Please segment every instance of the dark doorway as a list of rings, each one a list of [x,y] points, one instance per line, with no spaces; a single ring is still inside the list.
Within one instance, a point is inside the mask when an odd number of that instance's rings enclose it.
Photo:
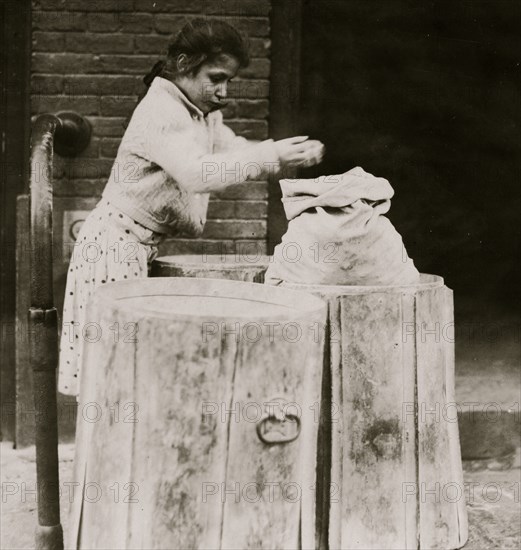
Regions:
[[[16,196],[25,192],[27,186],[29,162],[30,112],[29,95],[30,91],[31,31],[31,4],[29,0],[8,0],[0,3],[1,51],[1,98],[0,121],[1,140],[0,185],[1,194],[0,203],[1,210],[0,229],[1,242],[0,301],[1,324],[0,351],[1,377],[1,439],[14,440],[15,410],[15,326],[16,268],[15,264],[16,212]]]
[[[300,109],[296,134],[307,134],[324,142],[327,150],[323,164],[299,174],[303,177],[342,173],[355,166],[388,179],[396,191],[389,217],[404,238],[408,252],[422,272],[441,274],[458,297],[469,296],[511,305],[519,299],[520,218],[520,96],[519,81],[521,2],[505,0],[473,1],[343,0],[304,0],[302,7]]]

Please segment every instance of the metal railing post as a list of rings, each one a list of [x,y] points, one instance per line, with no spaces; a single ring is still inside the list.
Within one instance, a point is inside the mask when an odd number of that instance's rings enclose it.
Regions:
[[[73,156],[82,151],[90,141],[90,125],[80,115],[64,112],[56,115],[42,114],[34,120],[31,136],[30,175],[30,287],[30,308],[28,312],[28,326],[30,338],[29,350],[34,384],[36,461],[38,500],[38,525],[36,531],[36,549],[41,550],[63,550],[63,533],[60,521],[57,403],[56,370],[58,363],[58,314],[54,306],[53,285],[52,224],[53,200],[52,167],[55,140],[56,151],[63,156]]]

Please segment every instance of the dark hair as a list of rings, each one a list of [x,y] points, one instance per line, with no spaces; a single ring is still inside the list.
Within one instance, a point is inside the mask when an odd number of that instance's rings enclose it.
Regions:
[[[239,67],[246,67],[249,63],[248,47],[246,41],[234,27],[223,21],[212,19],[197,18],[188,22],[177,34],[173,42],[169,45],[166,59],[156,62],[152,69],[142,80],[148,88],[156,76],[162,76],[170,79],[178,73],[177,66],[177,59],[180,54],[185,54],[188,59],[185,73],[196,73],[204,62],[213,62],[221,54],[228,54],[234,56],[239,62]]]

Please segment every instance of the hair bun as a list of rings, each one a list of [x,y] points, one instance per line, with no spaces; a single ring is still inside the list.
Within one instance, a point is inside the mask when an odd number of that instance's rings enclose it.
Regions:
[[[144,84],[149,88],[151,84],[155,77],[159,75],[167,63],[163,60],[161,60],[156,62],[151,70],[143,79]]]

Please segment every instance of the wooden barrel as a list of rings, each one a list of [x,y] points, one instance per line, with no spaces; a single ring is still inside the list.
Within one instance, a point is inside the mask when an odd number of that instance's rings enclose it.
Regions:
[[[324,425],[323,429],[331,438],[331,471],[323,474],[330,477],[330,508],[322,511],[329,525],[329,545],[331,549],[453,549],[462,547],[467,539],[467,518],[455,400],[453,296],[441,277],[423,274],[416,286],[376,287],[285,284],[286,288],[306,290],[326,299],[329,305],[328,350],[330,369],[324,376],[330,379],[331,395],[331,433]]]
[[[164,256],[156,258],[152,263],[151,272],[151,277],[186,277],[209,278],[226,279],[250,282],[263,283],[265,274],[272,256],[254,254],[250,255],[242,253],[240,254],[219,254],[211,255],[207,254],[179,255]]]
[[[324,342],[308,329],[310,323],[326,323],[327,311],[325,302],[309,294],[236,281],[178,278],[151,278],[109,284],[97,290],[89,303],[87,317],[92,324],[82,365],[74,475],[76,497],[71,506],[69,524],[70,548],[224,549],[265,548],[290,549],[315,547],[315,502],[317,424],[314,410],[319,401]]]

